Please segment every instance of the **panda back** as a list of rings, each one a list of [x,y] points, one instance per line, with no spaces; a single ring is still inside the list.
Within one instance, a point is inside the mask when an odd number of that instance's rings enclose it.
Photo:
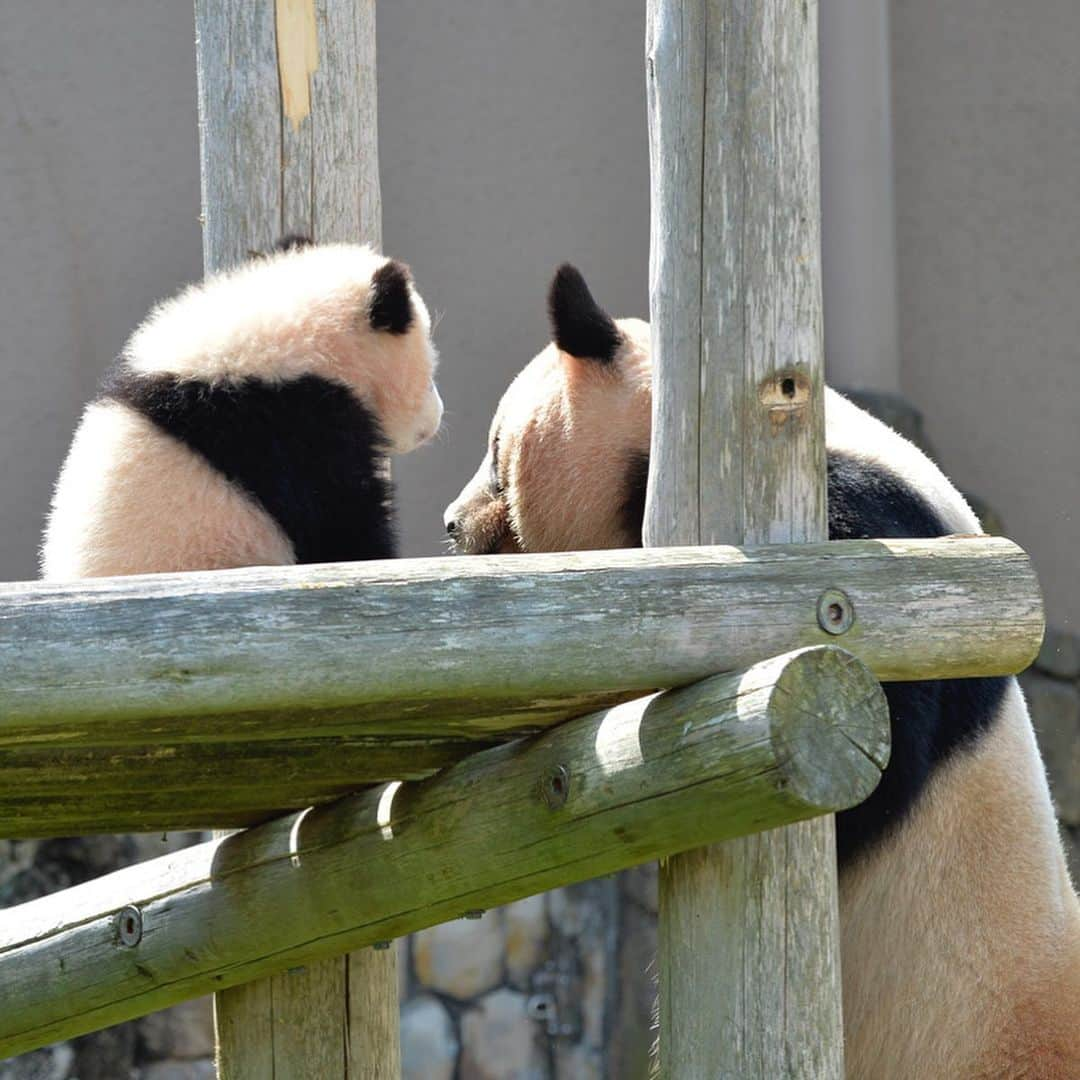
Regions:
[[[830,539],[931,538],[958,532],[981,532],[979,522],[958,491],[924,453],[875,418],[830,390],[826,398],[828,523]],[[836,816],[838,853],[842,866],[875,845],[905,820],[936,771],[957,754],[977,745],[999,716],[1009,683],[1007,678],[976,678],[889,683],[884,687],[890,713],[893,752],[878,788],[863,804]]]
[[[127,405],[109,398],[93,401],[83,413],[55,488],[41,549],[41,574],[50,580],[257,565],[280,565],[296,562],[292,544],[276,522],[239,487],[226,481],[209,462]]]
[[[341,383],[316,375],[273,381],[250,378],[213,382],[134,372],[121,363],[104,383],[102,396],[133,410],[210,465],[224,482],[242,490],[269,515],[291,543],[296,563],[313,563],[394,557],[395,549],[392,490],[382,462],[386,443],[374,414]]]

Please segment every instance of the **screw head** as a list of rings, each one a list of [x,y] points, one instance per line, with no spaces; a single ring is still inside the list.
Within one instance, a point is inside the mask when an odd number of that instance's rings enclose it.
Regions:
[[[381,940],[373,943],[372,948],[377,951],[382,951],[389,950],[391,943],[389,940]]]
[[[558,764],[546,772],[541,781],[541,793],[544,801],[550,810],[560,809],[566,803],[570,788],[570,775],[568,770],[564,765]]]
[[[129,905],[121,909],[115,917],[115,922],[119,944],[129,948],[138,945],[141,940],[143,932],[143,922],[141,913],[137,907]]]
[[[462,916],[464,919],[473,920],[480,920],[486,912],[482,909],[469,909],[464,912]]]
[[[828,589],[819,596],[817,607],[817,617],[819,625],[825,632],[834,635],[841,635],[848,631],[855,621],[854,605],[846,593],[838,589]]]

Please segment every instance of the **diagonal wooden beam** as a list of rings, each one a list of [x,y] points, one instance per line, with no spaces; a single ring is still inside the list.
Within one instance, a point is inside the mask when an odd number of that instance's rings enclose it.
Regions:
[[[0,1057],[137,1016],[202,993],[242,983],[569,883],[592,878],[705,842],[771,827],[859,803],[875,788],[888,755],[888,716],[883,691],[866,667],[839,648],[825,645],[777,657],[754,667],[579,718],[536,737],[473,755],[429,780],[380,788],[128,869],[6,912],[0,930]]]

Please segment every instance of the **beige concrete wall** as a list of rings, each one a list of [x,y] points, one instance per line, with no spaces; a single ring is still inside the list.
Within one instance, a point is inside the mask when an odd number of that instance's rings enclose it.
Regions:
[[[470,0],[467,6],[398,0],[379,6],[380,126],[385,248],[411,263],[429,304],[442,316],[436,336],[444,359],[439,379],[448,411],[443,441],[401,462],[397,470],[406,552],[415,554],[441,551],[442,510],[480,459],[493,406],[512,374],[546,342],[544,303],[547,280],[559,260],[576,259],[614,310],[642,314],[647,304],[648,162],[644,107],[644,6],[606,0],[583,5],[571,0]],[[12,8],[0,33],[0,381],[0,579],[34,576],[36,544],[51,485],[81,405],[150,303],[201,273],[192,13],[190,2],[110,0],[95,5],[51,0]]]
[[[92,393],[101,372],[150,304],[201,270],[191,5],[166,1],[89,4],[50,0],[46,3],[5,5],[0,32],[0,578],[32,577],[36,571],[36,546],[50,489],[82,402]]]
[[[933,0],[900,0],[893,4],[892,41],[902,387],[926,413],[930,435],[957,482],[997,504],[1009,532],[1032,553],[1043,582],[1050,620],[1080,629],[1080,424],[1080,78],[1080,5],[1074,0],[985,0],[978,4],[948,4]]]
[[[644,119],[643,7],[614,0],[471,0],[468,6],[396,0],[379,11],[381,143],[387,248],[411,262],[431,304],[439,312],[447,427],[442,443],[403,462],[398,470],[407,552],[433,552],[440,546],[439,515],[480,452],[490,411],[509,376],[545,340],[543,292],[554,263],[568,257],[582,264],[602,300],[619,313],[645,312],[648,166]],[[1080,583],[1069,560],[1077,540],[1077,395],[1080,268],[1072,197],[1080,163],[1080,82],[1072,53],[1080,35],[1080,8],[1070,0],[1037,0],[1021,7],[989,0],[973,12],[929,0],[892,4],[893,95],[902,388],[924,409],[946,465],[962,485],[995,501],[1011,530],[1035,555],[1058,623],[1080,619]],[[31,576],[42,512],[78,410],[127,334],[152,302],[200,272],[191,6],[169,1],[50,2],[14,6],[0,38],[0,578]],[[896,381],[891,345],[888,99],[883,1],[826,0],[822,6],[827,330],[834,376],[887,387]]]
[[[835,384],[896,393],[900,383],[893,186],[888,0],[826,0],[820,7],[820,40],[821,134],[824,333],[829,378]]]

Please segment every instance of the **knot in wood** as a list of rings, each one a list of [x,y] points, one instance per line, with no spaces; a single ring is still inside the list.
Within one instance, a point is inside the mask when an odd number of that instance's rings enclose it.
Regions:
[[[773,371],[758,384],[758,395],[760,403],[767,409],[773,434],[788,423],[789,419],[801,420],[806,415],[807,407],[810,401],[812,385],[810,379],[804,371],[796,367]]]

